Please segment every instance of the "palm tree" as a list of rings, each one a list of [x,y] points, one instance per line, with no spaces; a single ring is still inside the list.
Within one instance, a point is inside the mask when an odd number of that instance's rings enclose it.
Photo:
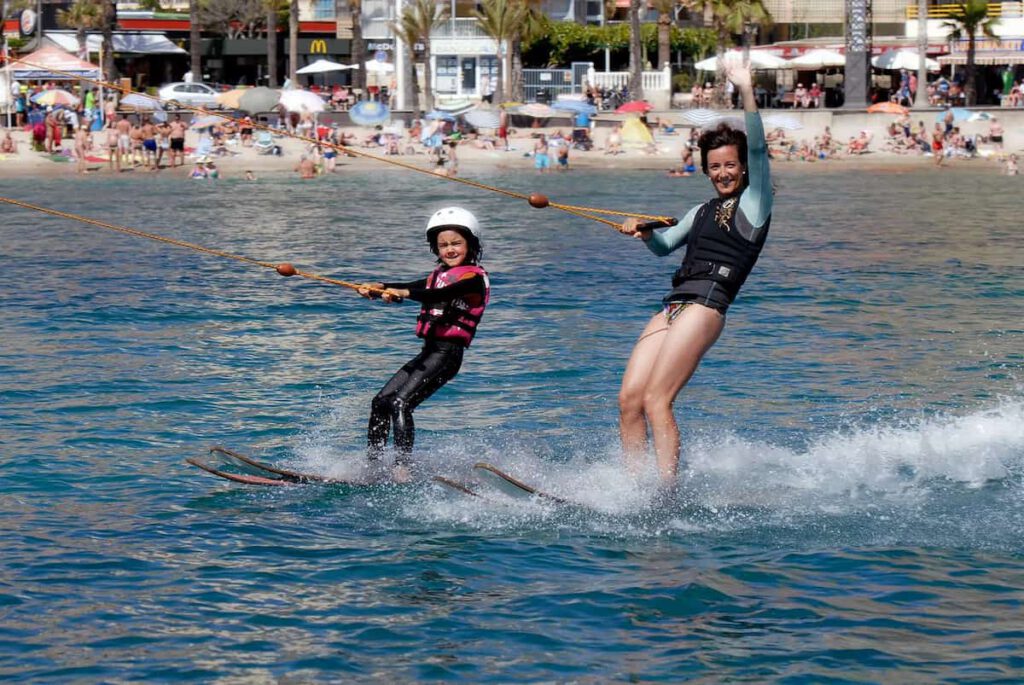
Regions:
[[[278,64],[278,49],[277,36],[278,14],[280,10],[280,5],[278,0],[270,0],[266,3],[267,17],[267,61],[268,67],[267,71],[268,79],[267,85],[272,88],[277,86]]]
[[[114,60],[113,39],[113,33],[116,28],[116,0],[102,0],[102,37],[103,59],[102,70],[105,81],[112,82],[116,76],[116,69]]]
[[[289,7],[289,80],[292,88],[296,87],[298,52],[297,48],[299,27],[299,7],[298,0],[290,0]]]
[[[545,27],[542,6],[543,0],[514,0],[522,6],[523,14],[519,32],[515,32],[509,44],[510,73],[509,78],[509,95],[512,100],[522,100],[524,95],[523,80],[522,45],[524,41],[543,34]]]
[[[659,69],[664,68],[665,64],[671,62],[671,30],[673,22],[673,16],[678,0],[655,0],[650,4],[658,13],[657,28],[658,50],[658,58],[656,67]]]
[[[716,57],[717,55],[716,95],[719,105],[724,104],[725,66],[723,57],[727,48],[732,42],[732,36],[738,34],[746,35],[746,26],[752,23],[763,24],[771,21],[771,16],[760,0],[693,0],[693,8],[704,12],[705,23],[709,22],[717,37]]]
[[[190,69],[193,81],[203,81],[201,63],[201,49],[200,0],[190,0],[189,4],[190,20]]]
[[[434,0],[415,0],[404,8],[398,24],[409,45],[420,43],[426,47],[423,53],[424,63],[424,108],[428,110],[433,109],[433,104],[430,39],[430,34],[448,18],[448,10],[447,6],[438,5]]]
[[[976,38],[979,31],[984,35],[991,38],[997,37],[994,30],[998,20],[988,16],[987,0],[962,0],[956,3],[956,8],[949,15],[950,20],[943,23],[942,27],[949,30],[949,36],[952,41],[961,41],[966,33],[968,40],[968,48],[966,66],[966,105],[971,106],[976,104],[977,95],[976,58]]]
[[[914,107],[920,108],[928,106],[926,53],[928,39],[927,30],[928,8],[928,0],[918,0],[917,10],[918,14],[918,38],[917,42],[919,59],[919,65],[917,79],[917,90],[915,96]]]
[[[362,0],[347,0],[352,23],[352,29],[351,52],[354,64],[358,66],[353,75],[353,87],[365,91],[366,87],[365,52],[365,46],[362,33],[361,20]]]
[[[412,111],[420,112],[419,95],[420,91],[417,76],[415,46],[419,39],[418,34],[410,30],[412,26],[402,21],[405,13],[404,8],[402,17],[397,21],[392,23],[391,29],[397,38],[401,41],[408,57],[404,62],[405,70],[405,76],[404,81],[406,102],[411,103]]]
[[[635,100],[643,100],[644,96],[642,84],[641,41],[640,15],[641,7],[641,0],[630,0],[629,13],[630,30],[629,35],[629,76],[628,87],[630,97]]]
[[[504,66],[502,56],[503,45],[508,45],[521,31],[526,18],[526,6],[519,0],[484,0],[481,10],[474,12],[482,31],[496,42],[498,54],[497,66],[498,72],[495,87],[495,94],[494,101],[500,103],[504,100]]]
[[[103,9],[97,0],[75,0],[75,2],[66,9],[58,9],[57,16],[59,24],[67,28],[74,28],[76,32],[76,38],[80,51],[88,52],[86,48],[87,30],[101,28],[104,19]],[[88,59],[87,53],[84,59]]]

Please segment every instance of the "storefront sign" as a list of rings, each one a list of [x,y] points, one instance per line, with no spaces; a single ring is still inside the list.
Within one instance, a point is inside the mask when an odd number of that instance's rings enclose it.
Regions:
[[[431,49],[434,54],[467,55],[492,55],[497,54],[497,44],[493,39],[485,38],[475,38],[469,39],[461,38],[459,39],[432,39],[431,44]]]
[[[36,29],[38,16],[37,16],[36,12],[30,9],[26,9],[21,12],[19,19],[19,29],[22,37],[27,37],[33,35]]]
[[[309,54],[327,54],[327,41],[324,39],[314,39],[310,41]]]

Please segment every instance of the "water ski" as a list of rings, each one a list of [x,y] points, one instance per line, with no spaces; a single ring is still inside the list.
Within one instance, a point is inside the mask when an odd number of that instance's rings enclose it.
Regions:
[[[387,481],[352,480],[330,478],[314,474],[303,473],[285,469],[268,464],[222,446],[215,446],[209,450],[211,454],[218,455],[264,473],[268,475],[257,475],[231,472],[223,470],[194,458],[187,458],[186,462],[208,473],[233,482],[249,485],[269,486],[273,487],[317,484],[328,485],[370,485],[379,484]],[[457,481],[440,476],[435,476],[431,480],[446,487],[474,497],[480,496],[469,487]]]
[[[524,482],[505,472],[493,465],[485,462],[479,462],[474,465],[474,469],[498,485],[500,490],[513,496],[521,496],[525,495],[538,498],[548,502],[563,505],[575,504],[558,496],[543,491]]]

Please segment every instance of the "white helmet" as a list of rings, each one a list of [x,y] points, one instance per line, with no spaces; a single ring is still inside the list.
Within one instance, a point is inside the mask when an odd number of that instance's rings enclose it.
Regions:
[[[447,228],[463,228],[467,230],[480,242],[482,232],[478,220],[472,212],[461,207],[453,206],[441,209],[434,213],[428,222],[426,229],[426,234],[429,242],[439,232]]]

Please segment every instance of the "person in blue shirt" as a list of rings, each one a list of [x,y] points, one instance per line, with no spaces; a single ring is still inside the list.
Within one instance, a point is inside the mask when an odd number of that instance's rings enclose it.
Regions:
[[[729,64],[726,75],[735,86],[743,103],[746,133],[724,122],[700,135],[701,167],[712,183],[718,197],[691,209],[677,225],[662,231],[644,230],[637,219],[629,219],[618,228],[623,233],[642,240],[652,252],[662,257],[686,244],[686,254],[672,281],[672,290],[663,298],[663,310],[652,317],[633,348],[623,379],[619,397],[621,445],[628,464],[634,472],[639,470],[648,447],[648,429],[653,439],[658,471],[663,483],[669,485],[676,480],[681,440],[671,405],[725,327],[726,312],[758,258],[769,228],[773,197],[764,131],[755,100],[749,66]]]

